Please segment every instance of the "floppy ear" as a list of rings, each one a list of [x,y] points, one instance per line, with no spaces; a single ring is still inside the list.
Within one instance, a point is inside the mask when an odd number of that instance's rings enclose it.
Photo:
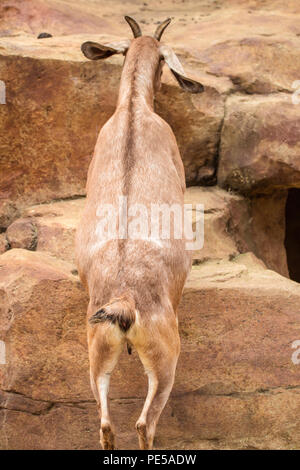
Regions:
[[[86,42],[81,45],[81,50],[86,57],[91,60],[95,60],[104,59],[109,57],[115,54],[120,54],[120,53],[124,54],[130,46],[130,40],[125,40],[120,42],[103,45],[90,41]]]
[[[196,81],[186,77],[182,66],[178,58],[171,48],[165,45],[160,45],[160,52],[166,63],[175,77],[180,86],[185,90],[191,93],[200,93],[204,91],[203,85]]]

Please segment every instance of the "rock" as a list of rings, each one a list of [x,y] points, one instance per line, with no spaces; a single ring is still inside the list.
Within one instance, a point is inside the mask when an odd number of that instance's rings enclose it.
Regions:
[[[33,220],[37,231],[36,250],[48,253],[59,258],[72,263],[75,263],[75,251],[74,244],[76,227],[80,219],[81,214],[85,201],[84,197],[73,200],[56,202],[49,204],[44,204],[28,207],[24,212],[25,218],[20,220]]]
[[[217,370],[211,370],[211,380],[225,364],[222,359],[222,354],[226,355],[226,361],[232,353],[232,360],[237,359],[236,366],[231,366],[223,372],[230,382],[248,392],[261,388],[268,388],[287,385],[287,381],[291,381],[290,385],[295,386],[299,378],[297,369],[291,360],[291,344],[297,337],[299,330],[294,320],[297,316],[295,305],[300,294],[300,286],[296,283],[285,278],[270,270],[266,270],[262,263],[251,254],[244,254],[237,257],[232,261],[209,261],[199,266],[194,267],[191,275],[186,284],[182,306],[183,310],[190,308],[191,315],[195,308],[195,320],[189,325],[201,329],[205,334],[205,343],[208,348],[212,341],[215,345],[209,355],[218,359]],[[245,375],[240,383],[242,368],[245,367]],[[230,392],[237,392],[238,388],[232,388]],[[206,312],[202,318],[201,311]],[[244,362],[248,356],[248,363]],[[206,302],[210,303],[210,308]],[[287,326],[282,328],[283,324]]]
[[[202,248],[194,252],[194,263],[198,264],[210,259],[217,259],[230,258],[239,254],[239,248],[236,242],[237,235],[233,236],[228,229],[230,224],[239,226],[242,220],[247,220],[248,212],[248,207],[247,202],[240,196],[231,194],[217,187],[199,187],[195,186],[187,189],[185,196],[185,204],[192,204],[193,210],[193,232],[197,230],[196,223],[201,216],[201,211],[197,214],[197,204],[202,204],[204,211],[204,242]]]
[[[39,39],[41,39],[53,37],[50,33],[42,32],[44,33],[40,33],[37,37]]]
[[[246,202],[241,196],[233,195],[219,188],[213,187],[209,188],[189,187],[185,195],[185,203],[193,205],[194,211],[197,204],[204,204],[205,218],[204,234],[205,236],[204,247],[193,255],[197,263],[207,259],[221,259],[239,254],[239,250],[235,240],[227,230],[229,223],[238,225],[248,217],[248,206]],[[85,199],[81,198],[75,200],[52,202],[54,203],[30,206],[23,211],[23,218],[17,220],[7,229],[7,238],[11,243],[11,233],[15,231],[15,227],[22,227],[32,223],[36,228],[36,239],[35,250],[45,252],[74,264],[75,260],[74,241],[76,228],[79,222]],[[26,244],[19,244],[19,248],[26,248]],[[245,249],[249,249],[248,244]]]
[[[70,4],[63,2],[60,5],[57,1],[29,0],[3,0],[0,7],[1,23],[1,28],[5,35],[9,35],[17,32],[21,33],[23,32],[36,35],[45,29],[53,31],[58,35],[70,34],[75,31],[80,32],[84,31],[92,33],[104,27],[108,28],[108,22],[99,16],[99,5],[96,6],[95,11],[89,12],[90,8],[82,3],[79,10],[73,4],[70,10]]]
[[[2,254],[7,250],[9,245],[8,244],[6,237],[4,233],[1,233],[0,236],[0,254]]]
[[[8,228],[6,234],[7,240],[11,248],[22,248],[30,250],[34,250],[36,248],[37,234],[37,229],[34,220],[31,217],[18,219],[11,224]]]
[[[299,185],[297,145],[292,143],[299,131],[297,106],[291,105],[291,95],[282,92],[293,92],[299,68],[299,26],[295,18],[300,6],[293,0],[287,5],[266,3],[249,8],[248,2],[227,5],[203,4],[200,11],[194,4],[185,2],[183,15],[182,5],[166,1],[163,6],[158,3],[141,9],[134,3],[138,17],[143,12],[142,24],[146,34],[150,23],[153,32],[154,14],[165,15],[168,10],[178,21],[166,31],[166,40],[180,56],[188,74],[204,83],[205,93],[198,95],[189,95],[180,90],[165,67],[162,90],[157,96],[156,109],[171,125],[177,138],[184,163],[188,185],[211,185],[216,183],[219,149],[221,148],[219,179],[221,186],[237,189],[242,192],[265,192]],[[13,5],[5,1],[1,8],[3,33],[0,40],[2,79],[6,85],[6,106],[0,106],[2,133],[0,145],[3,161],[0,196],[4,205],[13,204],[18,211],[27,205],[84,194],[87,169],[99,130],[113,112],[115,107],[123,57],[114,57],[102,62],[93,63],[85,60],[80,51],[80,44],[88,39],[103,42],[120,39],[131,34],[121,15],[127,12],[127,5],[119,5],[117,11],[109,4],[99,6],[97,0],[88,6],[81,0],[70,10],[68,1],[28,1],[15,1]],[[0,226],[5,228],[15,219],[14,214],[0,211]],[[42,30],[55,31],[55,37],[40,41],[35,37]],[[251,153],[257,138],[260,157],[257,161]],[[220,147],[220,137],[224,116],[224,103],[227,98],[226,115]],[[272,96],[248,96],[252,93],[272,93]],[[247,93],[247,98],[235,96],[237,92]],[[250,142],[249,148],[243,149],[244,140]],[[281,135],[288,136],[286,143],[282,143]],[[234,132],[237,126],[242,123],[239,134]],[[275,24],[281,24],[280,35]]]
[[[33,400],[20,396],[16,399],[16,395],[12,393],[6,393],[6,399],[7,407],[3,408],[0,403],[0,425],[2,428],[0,431],[0,449],[7,448],[21,450],[33,449],[50,450],[62,450],[69,449],[84,450],[86,449],[99,450],[98,431],[98,417],[93,403],[61,403],[41,402]],[[4,441],[4,431],[6,434],[6,440]],[[26,432],[26,439],[23,438]]]
[[[4,199],[4,200],[0,201],[0,229],[1,231],[5,229],[13,220],[20,216],[20,213],[17,208],[15,204],[8,200]]]
[[[197,184],[206,185],[216,184],[216,157],[218,152],[219,136],[224,115],[224,100],[216,89],[211,87],[207,86],[204,93],[194,95],[178,90],[175,85],[165,84],[157,95],[155,111],[160,115],[170,124],[175,134],[185,169],[186,182],[188,186]],[[193,78],[197,79],[195,73]]]
[[[246,448],[250,446],[258,448],[296,448],[300,436],[293,415],[300,407],[299,385],[300,368],[292,362],[292,344],[299,336],[297,305],[300,293],[299,285],[265,269],[247,255],[242,255],[233,262],[208,262],[194,269],[187,283],[181,305],[181,333],[184,345],[180,359],[174,393],[181,395],[171,401],[173,412],[183,428],[187,430],[186,440],[196,436],[200,440],[211,439],[214,448]],[[188,386],[180,381],[181,370],[189,377]],[[193,390],[182,400],[182,395],[187,387]]]
[[[276,35],[269,33],[260,34],[260,36],[273,36],[271,37],[254,37],[249,31],[245,31],[243,37],[238,39],[227,38],[212,45],[203,51],[196,53],[197,59],[204,63],[205,70],[209,73],[228,76],[239,91],[240,90],[249,94],[265,94],[286,91],[293,92],[292,85],[296,78],[300,65],[299,58],[296,53],[299,41],[297,37],[272,37]],[[260,21],[266,18],[261,17]]]
[[[194,268],[186,285],[180,309],[180,326],[182,346],[174,388],[157,430],[156,448],[188,449],[199,448],[298,448],[300,440],[297,423],[299,400],[300,368],[292,360],[292,343],[299,338],[298,311],[300,286],[269,270],[251,254],[244,254],[231,261],[208,261]],[[5,341],[9,352],[6,366],[1,364],[0,421],[0,449],[98,449],[98,417],[89,387],[85,324],[86,298],[76,276],[71,274],[73,266],[43,253],[14,249],[1,256],[1,340]],[[112,378],[111,395],[112,414],[116,426],[119,448],[138,448],[134,424],[141,410],[146,391],[146,379],[136,352],[129,357],[125,350]]]
[[[91,62],[86,63],[51,60],[38,60],[27,57],[5,57],[0,58],[2,69],[2,80],[8,84],[6,92],[7,104],[0,107],[1,125],[5,137],[0,140],[1,152],[3,156],[1,166],[1,197],[5,201],[12,201],[18,208],[31,204],[84,194],[87,170],[98,133],[102,125],[113,112],[116,98],[118,79],[120,68],[108,63],[104,64],[103,75],[97,72],[99,65]],[[12,118],[15,126],[9,124]]]
[[[233,96],[228,99],[226,107],[226,115],[222,132],[220,156],[218,174],[218,182],[222,187],[231,188],[242,193],[269,193],[276,190],[300,186],[300,160],[299,155],[300,149],[298,136],[300,131],[300,107],[293,104],[291,95],[281,94],[277,96],[253,96],[249,99],[242,96]]]
[[[196,213],[196,204],[204,204],[204,243],[203,248],[194,252],[194,265],[209,260],[231,259],[239,254],[252,251],[270,269],[274,270],[284,276],[289,277],[285,244],[285,222],[286,192],[278,192],[273,195],[261,195],[248,200],[240,195],[227,192],[217,187],[206,188],[202,187],[191,187],[186,190],[185,199],[185,204],[193,204],[194,214],[193,230],[196,231],[196,220],[200,217]]]
[[[257,257],[264,261],[268,268],[273,270],[284,276],[289,277],[289,272],[287,262],[287,257],[285,245],[285,239],[286,233],[285,228],[286,222],[285,217],[286,211],[287,191],[279,191],[269,195],[261,195],[251,198],[250,203],[250,208],[251,220],[249,234],[253,242],[247,246],[255,253]],[[243,233],[240,238],[244,238]]]
[[[12,391],[38,401],[83,401],[91,397],[88,384],[88,365],[86,351],[85,322],[87,299],[77,277],[72,274],[74,266],[43,253],[38,253],[20,249],[12,249],[1,256],[1,314],[0,318],[1,332],[1,339],[6,343],[8,352],[8,364],[2,368],[1,389],[8,392]],[[76,357],[76,375],[73,371]]]

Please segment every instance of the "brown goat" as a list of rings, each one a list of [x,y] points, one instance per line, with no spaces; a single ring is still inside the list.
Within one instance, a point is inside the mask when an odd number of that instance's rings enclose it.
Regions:
[[[158,26],[154,37],[142,36],[140,28],[132,18],[125,17],[134,34],[134,39],[104,46],[93,42],[87,42],[82,45],[83,54],[91,60],[103,59],[117,53],[125,54],[117,107],[113,115],[103,127],[100,132],[88,173],[86,205],[77,231],[76,242],[77,263],[81,280],[88,290],[90,300],[88,310],[88,339],[91,386],[98,405],[101,420],[100,441],[103,449],[115,449],[115,444],[108,403],[108,395],[110,376],[125,345],[136,349],[148,376],[148,394],[141,414],[136,424],[141,449],[152,449],[156,426],[173,386],[176,366],[180,350],[180,340],[178,332],[177,310],[185,281],[191,266],[191,253],[185,249],[185,237],[178,239],[172,235],[167,239],[127,237],[121,222],[117,222],[119,237],[104,237],[100,229],[99,207],[106,204],[120,212],[122,217],[127,209],[120,199],[126,197],[126,204],[137,204],[150,211],[152,204],[183,206],[185,183],[184,169],[174,135],[169,125],[153,111],[154,94],[159,88],[163,64],[167,63],[182,88],[193,93],[204,91],[202,85],[185,77],[181,64],[171,48],[159,43],[162,32],[169,23],[169,19]]]

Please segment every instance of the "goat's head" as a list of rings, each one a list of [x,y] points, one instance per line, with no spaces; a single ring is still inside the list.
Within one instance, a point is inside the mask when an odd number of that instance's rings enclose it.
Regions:
[[[103,45],[89,41],[82,44],[81,49],[83,53],[88,59],[95,60],[105,59],[115,54],[121,54],[126,55],[129,51],[136,55],[137,48],[142,44],[149,48],[149,59],[151,54],[151,60],[154,60],[156,69],[155,72],[155,89],[159,88],[160,84],[160,79],[164,63],[167,64],[179,84],[183,89],[192,93],[201,93],[204,89],[203,85],[196,81],[186,77],[182,66],[178,58],[174,52],[169,46],[160,43],[161,36],[171,20],[170,18],[159,24],[155,32],[154,37],[142,36],[141,28],[133,18],[125,16],[125,18],[132,30],[134,36],[134,40],[125,40],[115,43]]]

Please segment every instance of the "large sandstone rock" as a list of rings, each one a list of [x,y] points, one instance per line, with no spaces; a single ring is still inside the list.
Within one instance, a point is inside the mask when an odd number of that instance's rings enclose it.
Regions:
[[[75,249],[74,245],[76,228],[82,212],[85,200],[84,198],[72,200],[55,202],[50,204],[42,204],[28,207],[23,213],[23,217],[13,222],[8,228],[6,232],[6,237],[9,244],[12,248],[25,248],[30,249],[30,245],[36,251],[46,252],[56,257],[69,262],[74,263],[75,259]],[[26,233],[31,235],[26,237]]]
[[[64,260],[74,263],[75,259],[74,244],[76,228],[86,199],[80,198],[74,200],[53,202],[53,203],[30,206],[23,211],[23,217],[15,220],[6,230],[7,247],[31,249],[48,253]],[[193,254],[196,262],[200,262],[210,259],[218,259],[227,258],[239,254],[239,239],[245,238],[242,232],[239,236],[237,231],[241,232],[241,227],[246,227],[249,214],[248,203],[240,196],[231,194],[217,187],[189,187],[185,195],[185,202],[192,205],[194,212],[197,204],[204,204],[204,247]],[[243,251],[247,251],[251,248],[247,244],[243,247]],[[230,224],[231,233],[227,230]]]
[[[264,94],[285,91],[293,92],[292,84],[296,79],[300,65],[299,57],[296,52],[299,45],[299,41],[297,37],[272,37],[276,34],[268,33],[262,33],[255,37],[251,33],[246,30],[241,38],[235,40],[231,37],[212,45],[206,49],[195,53],[196,58],[204,63],[206,72],[217,75],[225,75],[229,77],[239,90],[251,94],[255,93]],[[262,26],[267,19],[265,16],[255,20],[260,21]],[[251,25],[251,16],[248,14],[247,16]],[[242,16],[242,22],[246,19]]]
[[[290,360],[293,352],[292,344],[300,335],[298,306],[300,291],[299,285],[265,269],[249,255],[242,255],[233,262],[208,262],[194,269],[186,285],[181,305],[181,334],[183,344],[173,396],[169,406],[185,431],[184,440],[188,449],[190,441],[201,448],[298,448],[300,435],[295,416],[299,412],[300,402],[299,388],[300,368]],[[183,379],[188,376],[188,384]]]
[[[8,363],[2,376],[1,385],[2,389],[19,393],[37,400],[49,400],[53,399],[74,401],[85,400],[87,391],[85,380],[87,363],[85,354],[86,344],[84,329],[87,299],[77,278],[72,272],[73,266],[46,254],[19,249],[12,249],[1,256],[1,337],[7,344]],[[77,374],[74,374],[74,359],[77,354],[76,363]]]
[[[264,262],[266,266],[284,276],[289,277],[285,244],[285,213],[287,193],[283,191],[268,195],[261,195],[248,199],[236,194],[225,191],[217,187],[208,188],[192,187],[186,191],[185,202],[193,204],[194,210],[194,231],[196,227],[196,221],[200,216],[196,210],[196,204],[204,204],[204,241],[203,248],[194,252],[194,263],[198,264],[206,260],[231,259],[238,254],[251,251]]]
[[[108,63],[103,64],[103,74],[98,74],[99,66],[91,62],[80,63],[52,60],[39,60],[29,57],[13,56],[0,57],[2,74],[1,78],[6,84],[6,104],[0,107],[1,137],[0,141],[1,161],[1,199],[15,201],[18,207],[31,203],[41,202],[83,194],[86,180],[87,169],[99,130],[109,116],[113,113],[116,96],[120,68]]]
[[[6,237],[4,233],[0,234],[0,254],[4,253],[8,248],[8,243]]]
[[[180,309],[180,324],[182,347],[173,393],[158,427],[156,446],[162,448],[298,448],[300,441],[297,419],[300,405],[300,368],[291,361],[293,340],[299,339],[298,312],[300,288],[297,284],[269,271],[251,255],[243,255],[232,261],[210,261],[194,268],[186,286]],[[98,449],[98,417],[89,386],[85,328],[86,297],[72,272],[72,266],[45,254],[15,249],[1,256],[1,340],[5,340],[7,352],[7,365],[1,365],[0,420],[0,449]],[[136,352],[130,357],[125,351],[112,379],[111,396],[112,414],[116,425],[119,448],[137,448],[134,423],[140,413],[146,392],[146,379]]]
[[[269,193],[275,190],[293,187],[300,187],[300,147],[299,143],[300,123],[300,107],[292,103],[291,95],[285,94],[281,94],[274,96],[253,96],[249,99],[242,96],[233,96],[228,99],[226,107],[226,115],[222,132],[221,145],[218,174],[218,182],[221,186],[234,189],[243,193]]]
[[[35,0],[2,0],[0,8],[1,22],[1,31],[2,35],[10,35],[15,33],[16,31],[20,33],[24,32],[32,34],[33,32],[37,35],[46,30],[55,34],[65,34],[74,32],[74,30],[78,32],[89,32],[91,33],[100,28],[108,28],[108,22],[104,19],[100,20],[98,7],[98,16],[95,11],[91,11],[86,1],[83,9],[75,8],[66,2]]]
[[[0,367],[0,448],[30,449],[94,448],[97,444],[97,435],[89,433],[90,421],[96,426],[97,417],[89,385],[85,327],[85,319],[87,299],[77,278],[72,274],[73,266],[47,255],[19,249],[14,249],[2,255],[0,263],[0,290],[1,294],[0,336],[6,345],[7,364]]]
[[[240,231],[241,227],[246,228],[248,222],[249,212],[247,201],[241,196],[231,194],[217,187],[198,187],[194,186],[187,189],[185,196],[185,204],[192,204],[193,212],[193,231],[197,231],[197,223],[202,216],[202,211],[197,210],[198,205],[203,205],[204,213],[204,239],[202,248],[194,252],[194,261],[196,265],[208,260],[225,259],[231,258],[240,253],[239,239],[241,236]],[[238,230],[233,230],[235,226]],[[246,251],[249,249],[247,244]]]
[[[6,232],[6,238],[10,248],[22,248],[30,250],[34,250],[36,248],[37,238],[37,229],[33,219],[28,217],[29,218],[22,218],[18,219],[11,224],[8,228]]]
[[[264,261],[268,268],[273,270],[289,278],[289,272],[287,262],[287,257],[285,245],[286,229],[286,209],[287,191],[279,191],[269,195],[259,195],[250,199],[249,204],[250,209],[249,213],[250,217],[250,223],[248,228],[248,232],[243,229],[248,227],[246,225],[241,228],[242,234],[240,239],[245,240],[250,239],[250,243],[247,244],[248,250],[243,249],[241,252],[249,251],[249,249],[255,253],[257,257]]]

